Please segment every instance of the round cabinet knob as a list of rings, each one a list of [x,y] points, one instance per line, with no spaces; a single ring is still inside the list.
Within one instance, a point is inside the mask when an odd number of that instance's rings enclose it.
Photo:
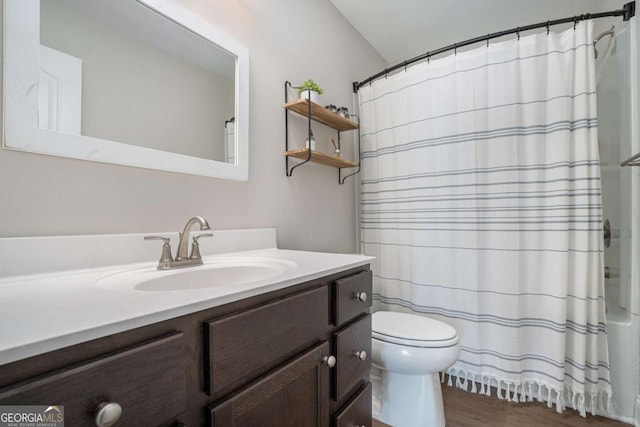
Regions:
[[[328,356],[324,356],[322,359],[322,362],[328,366],[329,368],[333,368],[336,364],[336,358],[332,355]]]
[[[362,302],[366,302],[367,300],[367,293],[365,292],[357,292],[359,293],[354,293],[354,294],[353,298],[358,300]]]
[[[359,360],[364,361],[367,359],[367,355],[366,351],[362,350],[364,351],[359,351],[355,352],[355,358],[356,356]]]
[[[117,423],[120,418],[122,414],[122,407],[118,403],[112,402],[102,402],[96,409],[95,422],[97,427],[109,427],[113,426]]]

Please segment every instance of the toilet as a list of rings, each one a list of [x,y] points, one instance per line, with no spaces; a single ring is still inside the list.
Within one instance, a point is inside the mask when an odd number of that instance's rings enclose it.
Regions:
[[[445,420],[440,381],[438,373],[450,367],[457,359],[460,353],[459,336],[453,327],[435,319],[411,314],[385,311],[379,311],[372,314],[372,365],[380,370],[380,381],[374,381],[374,395],[380,399],[379,406],[374,404],[374,418],[386,424],[396,427],[438,427],[445,426]]]

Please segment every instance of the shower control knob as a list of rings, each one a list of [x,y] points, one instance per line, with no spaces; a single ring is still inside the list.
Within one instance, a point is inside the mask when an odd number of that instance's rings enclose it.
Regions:
[[[367,293],[365,292],[357,292],[359,293],[354,293],[354,294],[353,298],[358,300],[362,302],[366,302],[367,300]]]
[[[110,427],[116,425],[122,414],[122,407],[118,403],[112,402],[103,402],[96,408],[95,417],[95,422],[96,426],[101,427]]]
[[[325,356],[322,358],[322,362],[330,368],[333,368],[336,364],[336,360],[335,356],[331,355],[329,356]]]
[[[366,351],[362,350],[364,351],[359,351],[355,352],[355,358],[356,356],[359,360],[364,361],[367,359],[367,355]]]

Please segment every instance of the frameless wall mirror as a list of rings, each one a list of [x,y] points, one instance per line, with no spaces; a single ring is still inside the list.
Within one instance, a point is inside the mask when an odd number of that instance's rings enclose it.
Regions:
[[[5,148],[101,162],[237,180],[248,180],[248,50],[239,43],[221,34],[213,26],[184,8],[175,0],[4,0],[4,133],[3,144]]]

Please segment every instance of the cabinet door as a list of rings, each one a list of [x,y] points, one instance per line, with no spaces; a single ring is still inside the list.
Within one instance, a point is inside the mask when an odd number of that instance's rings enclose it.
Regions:
[[[267,427],[327,427],[329,420],[329,367],[323,362],[323,357],[329,356],[329,344],[325,342],[307,351],[295,359],[244,389],[237,394],[210,409],[211,416],[210,427],[250,427],[254,426]]]

